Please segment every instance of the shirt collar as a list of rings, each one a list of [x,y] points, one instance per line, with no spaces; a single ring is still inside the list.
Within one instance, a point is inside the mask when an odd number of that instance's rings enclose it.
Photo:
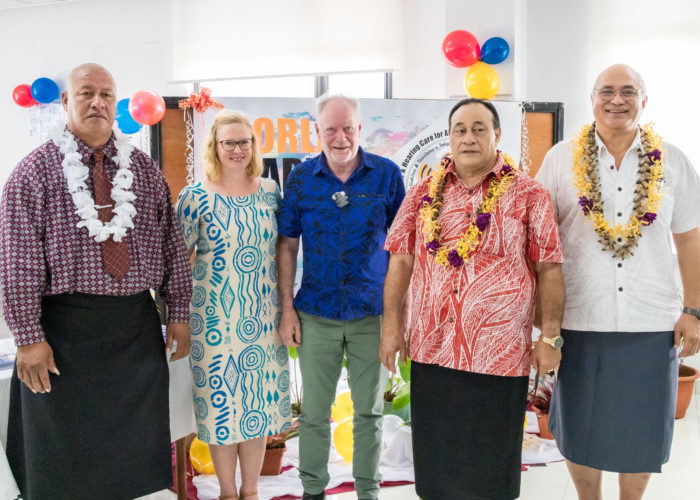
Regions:
[[[499,150],[497,154],[496,160],[493,167],[489,172],[485,174],[480,183],[483,183],[487,179],[495,175],[500,182],[501,174],[501,169],[504,163],[503,155]],[[454,160],[453,160],[451,155],[448,155],[449,160],[448,164],[446,168],[446,175],[451,174],[455,179],[459,179],[459,178],[456,172]],[[512,168],[515,170],[515,167]]]
[[[78,151],[81,155],[84,163],[89,163],[94,150],[95,149],[88,145],[81,139],[73,134],[70,130],[66,128],[66,131],[73,136],[78,147]],[[111,158],[115,156],[117,152],[115,142],[115,137],[113,132],[108,141],[102,148],[105,159],[109,159],[111,162]]]
[[[626,153],[633,149],[642,148],[643,150],[643,146],[641,140],[641,134],[640,129],[638,126],[635,137]],[[599,151],[599,155],[604,152],[609,154],[606,145],[600,137],[596,129],[595,136],[596,145]]]
[[[313,171],[314,174],[316,175],[322,172],[331,175],[332,173],[328,164],[327,157],[323,151],[319,157],[320,161],[318,161]],[[357,155],[359,159],[358,166],[355,171],[359,170],[365,167],[370,168],[374,168],[374,165],[367,161],[367,158],[361,146],[360,148],[359,146]]]

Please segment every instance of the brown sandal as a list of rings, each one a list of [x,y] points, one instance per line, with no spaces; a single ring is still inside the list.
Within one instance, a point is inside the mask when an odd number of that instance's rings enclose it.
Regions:
[[[248,496],[257,496],[257,491],[249,492],[245,492],[245,493],[241,491],[240,493],[240,497],[241,499]]]

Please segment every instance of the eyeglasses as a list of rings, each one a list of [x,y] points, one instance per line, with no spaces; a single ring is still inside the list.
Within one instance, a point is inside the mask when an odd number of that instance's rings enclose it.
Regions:
[[[639,94],[639,90],[632,88],[625,88],[618,90],[613,89],[609,88],[603,88],[601,89],[595,89],[599,97],[604,101],[610,101],[619,93],[622,98],[627,101],[631,101],[635,99]]]
[[[241,151],[247,151],[251,149],[253,141],[252,139],[243,139],[238,141],[231,140],[227,140],[219,141],[219,143],[224,151],[231,151],[235,150],[236,146],[240,147]]]

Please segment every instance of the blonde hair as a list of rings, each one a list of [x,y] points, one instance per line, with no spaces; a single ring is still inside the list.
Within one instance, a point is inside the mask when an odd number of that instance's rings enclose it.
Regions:
[[[202,160],[204,173],[209,181],[213,181],[217,180],[221,173],[222,167],[218,154],[218,131],[220,127],[235,123],[241,123],[247,126],[251,133],[252,141],[252,155],[251,160],[246,168],[246,172],[249,178],[255,178],[261,175],[263,171],[263,163],[257,145],[258,142],[250,118],[242,112],[223,109],[216,115],[204,147],[204,151]]]

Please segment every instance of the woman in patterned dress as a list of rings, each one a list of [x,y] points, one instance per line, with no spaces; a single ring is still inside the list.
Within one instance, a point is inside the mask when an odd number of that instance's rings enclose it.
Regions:
[[[280,313],[274,260],[277,235],[277,213],[280,197],[278,185],[270,179],[261,179],[262,165],[250,119],[242,113],[224,110],[216,116],[205,145],[203,160],[205,180],[185,188],[178,198],[177,213],[190,254],[196,253],[193,272],[194,287],[191,305],[191,351],[190,360],[194,382],[194,398],[199,440],[208,442],[220,487],[220,499],[238,499],[235,471],[239,461],[241,469],[241,498],[257,499],[257,483],[265,451],[266,436],[287,430],[290,426],[288,350],[281,341],[278,331]]]

